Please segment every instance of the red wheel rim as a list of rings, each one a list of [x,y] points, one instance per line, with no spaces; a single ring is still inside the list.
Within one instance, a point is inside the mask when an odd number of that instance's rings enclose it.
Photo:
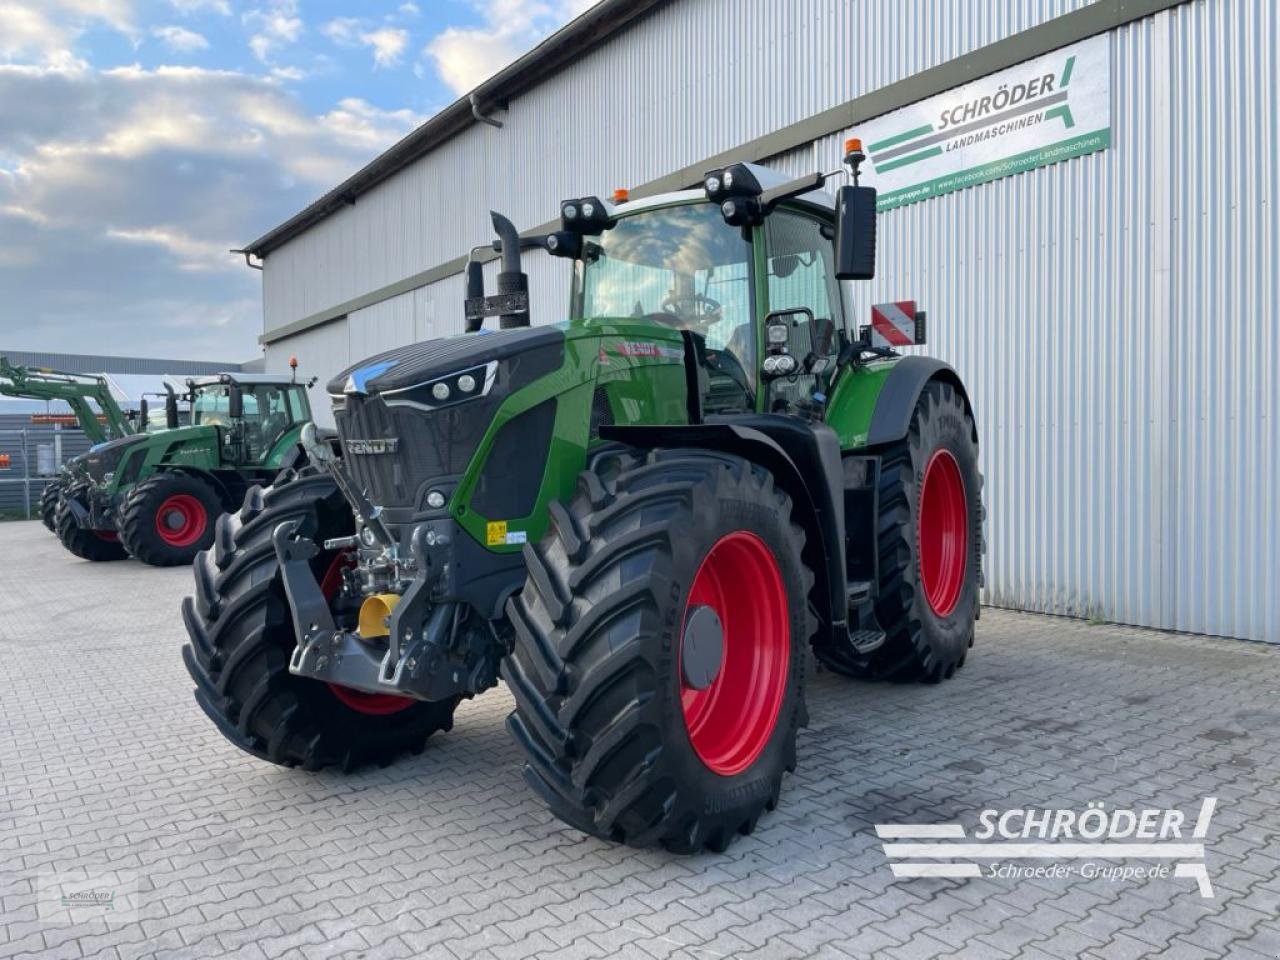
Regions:
[[[964,585],[968,550],[968,508],[963,478],[956,457],[947,449],[939,449],[932,456],[926,469],[918,503],[918,548],[921,580],[927,602],[936,616],[948,616],[956,607]]]
[[[412,698],[389,694],[371,693],[328,682],[327,687],[339,701],[350,709],[366,715],[383,716],[398,713],[413,705],[416,701]],[[335,555],[320,583],[320,589],[326,599],[332,601],[341,587],[343,568],[351,565],[354,554],[350,551],[342,551]]]
[[[118,535],[116,531],[106,530],[93,530],[92,533],[98,538],[104,541],[113,543],[118,541]]]
[[[787,595],[779,567],[769,547],[757,535],[742,530],[724,536],[714,544],[699,567],[688,595],[682,629],[692,607],[707,605],[715,611],[723,628],[723,653],[718,673],[707,687],[698,690],[687,685],[677,657],[677,673],[681,678],[681,707],[691,743],[702,762],[715,773],[728,777],[745,771],[755,761],[772,737],[786,689],[790,654],[790,637]]]
[[[174,547],[187,547],[199,541],[204,534],[208,524],[208,514],[202,502],[197,498],[189,494],[174,494],[162,502],[156,513],[155,524],[157,534],[167,544]]]

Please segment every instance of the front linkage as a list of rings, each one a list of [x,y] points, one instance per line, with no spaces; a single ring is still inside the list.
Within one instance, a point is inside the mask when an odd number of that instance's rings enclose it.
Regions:
[[[303,520],[284,521],[271,534],[298,637],[289,665],[290,673],[371,694],[393,694],[431,702],[478,694],[496,683],[499,658],[507,651],[493,621],[479,618],[450,589],[450,560],[455,524],[447,518],[407,527],[408,551],[404,550],[380,512],[358,488],[326,443],[317,442],[314,425],[304,427],[302,444],[312,461],[330,476],[358,519],[358,534],[325,540],[323,549],[355,560],[330,566],[342,577],[338,599],[327,595],[312,569],[321,549],[303,529]],[[337,625],[330,606],[346,597],[362,598],[354,630]]]

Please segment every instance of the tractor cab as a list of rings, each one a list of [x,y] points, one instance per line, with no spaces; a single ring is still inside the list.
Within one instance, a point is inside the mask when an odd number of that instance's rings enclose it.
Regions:
[[[807,403],[829,383],[848,326],[843,292],[835,271],[836,206],[831,195],[814,190],[792,198],[758,222],[733,223],[705,191],[684,191],[648,200],[605,206],[607,217],[600,234],[585,237],[581,256],[576,259],[571,309],[573,322],[585,324],[640,323],[679,332],[688,341],[697,358],[704,413],[783,412]],[[762,187],[785,186],[786,179],[764,168],[742,164],[738,178],[750,177]],[[571,225],[581,220],[580,214],[566,219]],[[734,183],[734,174],[720,174]]]
[[[292,437],[297,426],[311,420],[311,412],[304,384],[278,376],[235,373],[222,373],[210,377],[188,381],[191,400],[191,421],[193,426],[212,426],[218,429],[222,461],[233,464],[256,464],[266,461],[286,437]]]

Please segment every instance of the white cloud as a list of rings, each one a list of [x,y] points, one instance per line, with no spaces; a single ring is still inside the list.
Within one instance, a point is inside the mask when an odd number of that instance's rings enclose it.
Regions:
[[[207,11],[224,16],[230,16],[232,11],[228,0],[169,0],[170,5],[181,14],[188,16]]]
[[[407,16],[417,16],[422,12],[416,3],[411,2],[401,3],[398,10],[401,14]]]
[[[76,61],[72,49],[75,42],[83,32],[92,26],[102,24],[114,29],[132,39],[137,39],[137,31],[133,24],[132,7],[129,0],[46,0],[37,4],[26,0],[0,0],[0,58],[12,61],[34,61],[50,64],[65,64]]]
[[[335,42],[343,46],[350,46],[355,45],[362,27],[362,22],[360,18],[352,17],[339,17],[324,24],[321,28],[321,32]]]
[[[159,225],[145,228],[125,229],[109,228],[104,232],[107,237],[133,243],[154,245],[173,255],[180,269],[201,271],[218,270],[233,271],[239,266],[236,261],[226,255],[231,248],[220,243],[200,240],[192,237],[173,225]]]
[[[423,118],[409,110],[382,110],[358,98],[345,99],[317,117],[275,80],[228,71],[174,66],[152,69],[133,66],[104,71],[0,64],[0,127],[4,141],[0,185],[0,288],[5,291],[4,315],[29,318],[27,348],[83,350],[90,321],[93,339],[139,355],[246,357],[252,355],[261,325],[259,293],[261,278],[228,253],[287,218],[420,123]]]
[[[398,64],[408,44],[408,31],[400,28],[384,27],[372,29],[368,21],[353,17],[339,17],[324,24],[321,31],[337,44],[344,47],[366,46],[372,49],[375,67],[390,67]]]
[[[383,28],[362,35],[361,41],[373,49],[375,66],[388,67],[397,64],[408,42],[408,33],[405,29]]]
[[[571,19],[595,4],[596,0],[475,0],[475,4],[485,21],[485,26],[474,28],[447,28],[429,42],[423,52],[431,60],[442,79],[458,95],[464,94],[507,65]]]
[[[257,31],[250,37],[249,44],[251,50],[259,61],[269,64],[278,51],[296,42],[304,30],[304,23],[298,15],[297,0],[272,0],[267,6],[248,11],[242,18],[245,25]]]
[[[174,25],[154,27],[151,34],[159,39],[171,50],[187,53],[210,48],[208,40],[202,34]]]

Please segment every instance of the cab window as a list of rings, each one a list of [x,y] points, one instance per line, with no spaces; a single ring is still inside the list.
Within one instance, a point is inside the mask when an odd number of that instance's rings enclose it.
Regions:
[[[774,382],[774,399],[793,400],[805,399],[815,386],[815,377],[829,369],[839,349],[838,331],[843,321],[841,292],[833,271],[834,251],[831,229],[817,219],[792,210],[778,210],[765,222],[768,306],[770,312],[803,308],[812,314],[796,313],[786,318],[789,327],[788,350],[802,365],[801,375]]]
[[[829,229],[817,220],[799,213],[784,210],[776,212],[767,219],[765,226],[767,250],[769,311],[806,307],[814,315],[814,329],[808,329],[806,317],[793,318],[806,326],[792,331],[803,340],[804,351],[791,350],[802,360],[810,348],[825,355],[835,349],[835,332],[841,318],[839,287],[832,268],[833,244]]]
[[[753,326],[752,245],[741,229],[726,225],[717,206],[698,203],[656,209],[621,218],[616,226],[597,237],[591,237],[581,276],[581,294],[577,314],[588,319],[631,319],[695,333],[702,337],[714,363],[711,374],[715,386],[735,395],[733,406],[749,405],[756,367],[756,339]]]

